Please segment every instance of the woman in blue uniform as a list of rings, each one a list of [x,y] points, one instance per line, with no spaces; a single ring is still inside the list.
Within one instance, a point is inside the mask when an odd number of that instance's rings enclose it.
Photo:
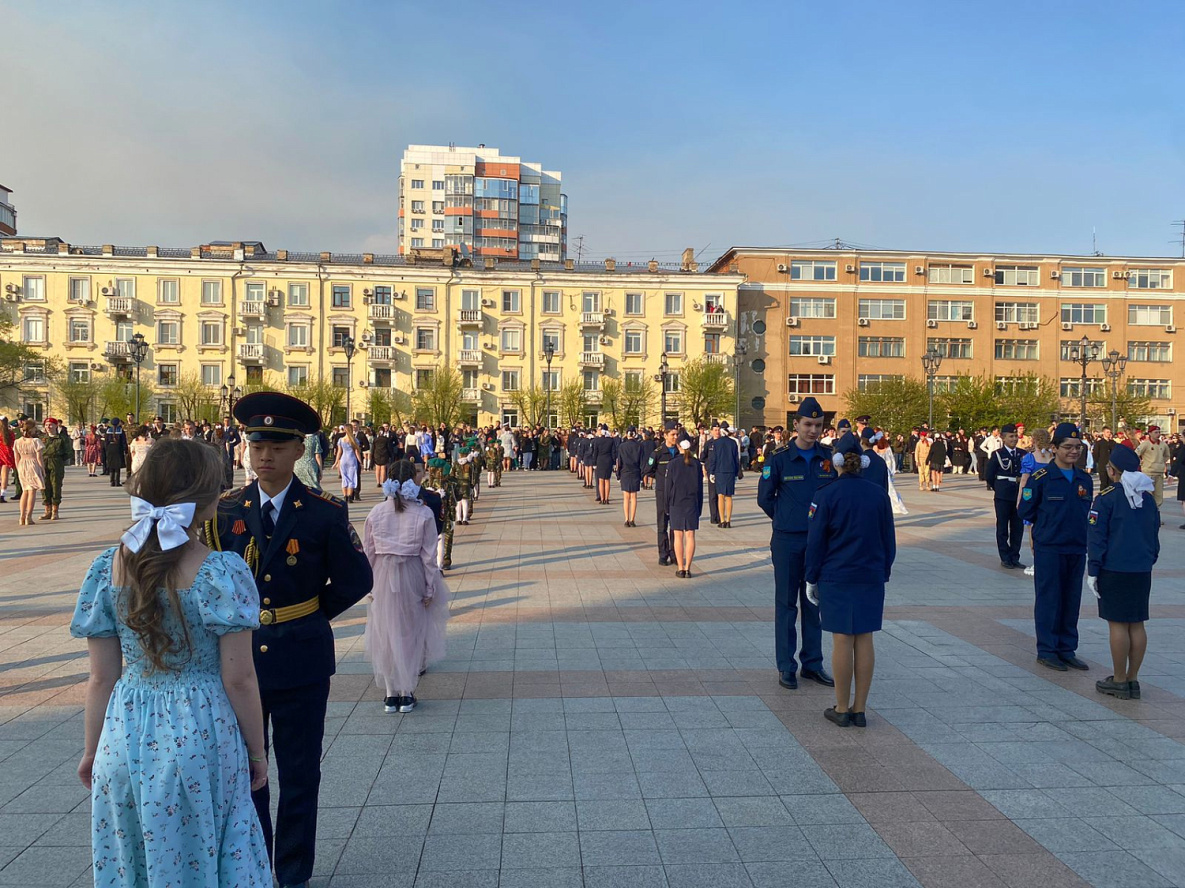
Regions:
[[[1114,673],[1095,684],[1098,692],[1124,699],[1140,699],[1138,673],[1147,648],[1147,637],[1144,624],[1149,618],[1149,600],[1152,568],[1159,555],[1159,515],[1154,496],[1154,484],[1151,478],[1140,472],[1140,459],[1129,447],[1115,447],[1105,470],[1114,484],[1096,498],[1088,517],[1088,545],[1087,586],[1098,599],[1099,616],[1108,622]]]
[[[636,427],[630,425],[625,439],[621,441],[617,451],[616,470],[622,493],[625,522],[624,527],[636,527],[637,494],[641,486],[642,474],[646,464],[646,457],[642,442],[637,437]]]
[[[698,528],[704,497],[704,480],[701,462],[691,454],[691,441],[684,439],[677,445],[682,456],[672,459],[667,465],[664,492],[671,528],[674,533],[674,547],[678,577],[689,578],[695,550],[695,532]]]
[[[826,718],[839,726],[866,726],[865,709],[874,669],[873,633],[882,627],[885,589],[895,557],[895,532],[890,501],[884,489],[859,475],[873,457],[861,453],[858,439],[849,432],[838,441],[832,459],[839,476],[836,482],[818,490],[811,505],[806,550],[805,576],[807,597],[819,606],[822,628],[833,634],[832,664],[837,704],[824,712]]]
[[[721,436],[712,447],[707,467],[709,478],[715,485],[718,506],[719,526],[723,528],[731,528],[731,519],[736,481],[741,470],[740,452],[736,441],[731,435],[728,422],[721,422]]]
[[[1034,615],[1038,663],[1057,671],[1070,669],[1087,670],[1089,666],[1077,657],[1078,623],[1087,546],[1087,517],[1091,507],[1093,484],[1091,476],[1076,467],[1083,446],[1079,429],[1072,423],[1061,423],[1055,429],[1052,442],[1053,461],[1033,473],[1022,490],[1018,513],[1019,518],[1032,522],[1032,533],[1036,589]]]

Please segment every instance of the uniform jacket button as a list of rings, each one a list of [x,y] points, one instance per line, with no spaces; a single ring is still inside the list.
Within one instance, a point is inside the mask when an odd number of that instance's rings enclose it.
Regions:
[[[269,605],[272,603],[271,602],[270,598],[263,598],[261,602],[265,605]]]
[[[268,647],[265,643],[264,645],[261,645],[259,649],[261,653],[267,653],[268,651]]]
[[[263,578],[264,582],[270,582],[271,580],[271,575],[269,574],[265,574]]]

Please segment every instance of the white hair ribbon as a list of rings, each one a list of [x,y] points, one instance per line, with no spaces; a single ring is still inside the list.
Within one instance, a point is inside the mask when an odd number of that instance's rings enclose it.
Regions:
[[[414,499],[418,498],[421,488],[411,478],[401,483],[399,490],[399,494],[406,499]]]
[[[195,503],[177,503],[162,507],[156,506],[136,496],[130,496],[132,517],[137,522],[122,535],[121,541],[131,552],[138,553],[149,537],[155,525],[161,550],[166,551],[181,546],[190,539],[186,530],[192,522],[196,507]]]

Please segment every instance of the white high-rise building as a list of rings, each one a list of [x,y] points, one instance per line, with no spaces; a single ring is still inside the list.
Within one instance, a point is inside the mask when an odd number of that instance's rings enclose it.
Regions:
[[[561,172],[544,170],[541,164],[525,162],[518,156],[503,156],[499,150],[481,145],[475,147],[412,145],[404,152],[400,169],[398,223],[399,253],[406,254],[412,250],[466,246],[476,257],[495,257],[525,260],[561,261],[566,258],[567,222],[567,199],[561,190]]]

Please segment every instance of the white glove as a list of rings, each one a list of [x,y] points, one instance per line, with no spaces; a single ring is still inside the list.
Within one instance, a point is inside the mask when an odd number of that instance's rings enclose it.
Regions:
[[[1098,589],[1098,577],[1092,576],[1086,576],[1086,585],[1088,589],[1098,599],[1102,599]]]
[[[709,481],[713,483],[715,483],[715,475],[710,473],[709,477]]]
[[[806,597],[810,603],[816,606],[819,606],[818,591],[818,586],[819,585],[807,582],[805,586]]]

